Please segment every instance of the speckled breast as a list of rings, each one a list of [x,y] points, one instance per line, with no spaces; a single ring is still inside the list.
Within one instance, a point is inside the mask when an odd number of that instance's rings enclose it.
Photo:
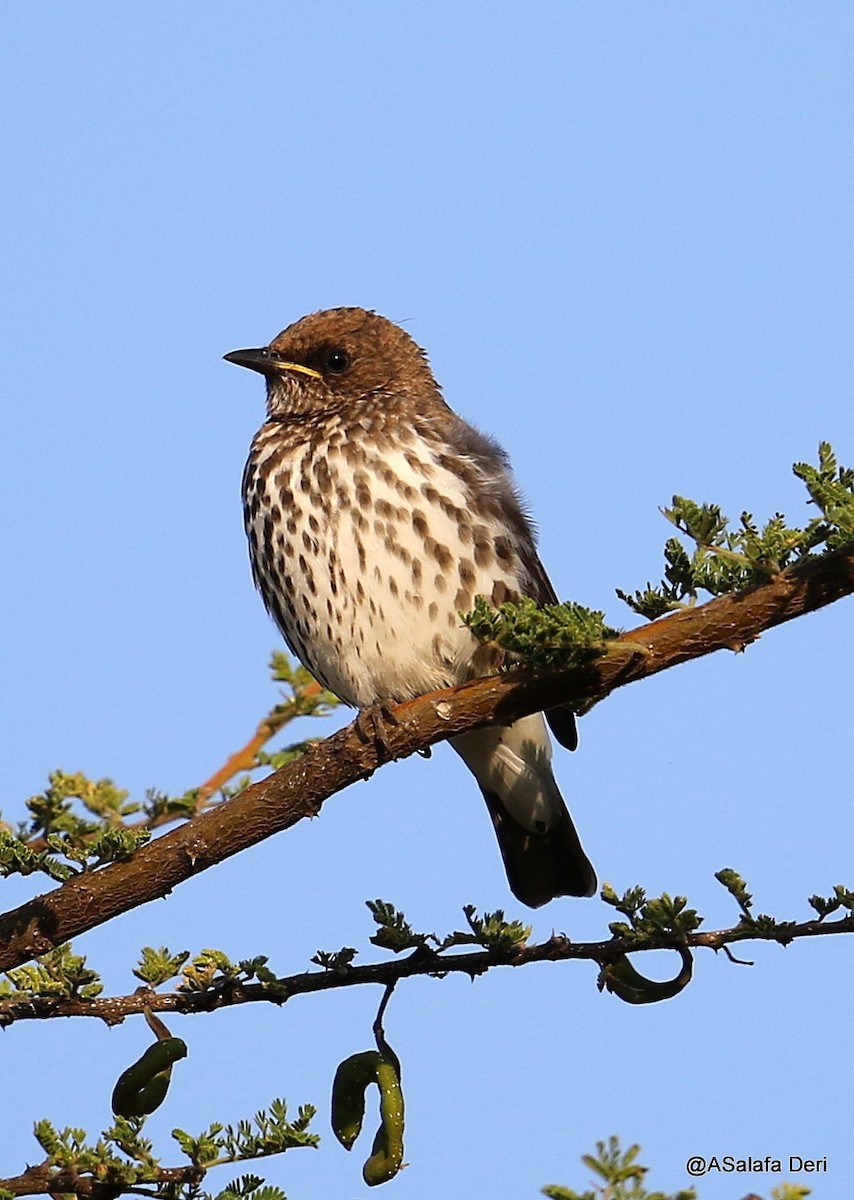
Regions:
[[[460,613],[470,611],[478,593],[498,601],[519,590],[524,571],[510,533],[492,513],[479,512],[476,469],[470,461],[463,472],[453,471],[451,449],[425,440],[406,427],[372,443],[367,430],[329,423],[309,436],[274,421],[262,426],[252,445],[243,480],[244,512],[254,578],[266,605],[292,650],[323,684],[347,702],[362,707],[382,699],[405,699],[488,671],[490,658],[460,621]]]

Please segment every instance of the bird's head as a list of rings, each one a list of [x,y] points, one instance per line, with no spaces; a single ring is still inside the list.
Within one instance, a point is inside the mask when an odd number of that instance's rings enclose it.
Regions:
[[[286,328],[265,347],[232,351],[224,359],[264,374],[267,385],[268,414],[271,420],[342,411],[361,400],[372,398],[380,404],[410,403],[417,409],[440,398],[425,353],[403,329],[377,313],[356,307],[343,307],[312,313]]]

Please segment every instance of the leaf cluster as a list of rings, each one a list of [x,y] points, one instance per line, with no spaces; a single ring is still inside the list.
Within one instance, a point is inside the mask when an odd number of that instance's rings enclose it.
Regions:
[[[70,774],[59,770],[50,773],[45,791],[28,799],[25,803],[31,817],[14,830],[8,824],[0,830],[0,875],[42,873],[60,882],[81,871],[93,869],[108,863],[129,858],[151,836],[147,828],[127,826],[126,819],[142,810],[141,804],[127,801],[128,793],[119,788],[109,779],[92,780],[81,772]]]
[[[795,922],[780,921],[766,914],[753,914],[753,898],[741,876],[729,867],[715,873],[715,877],[735,899],[741,911],[739,923],[736,929],[736,935],[740,934],[744,938],[761,937],[774,940],[786,946],[792,939],[792,932],[795,927]],[[815,897],[809,901],[814,908],[813,900],[821,898]],[[837,905],[827,911],[833,911],[841,905]]]
[[[27,964],[9,970],[0,982],[0,998],[16,998],[22,996],[33,998],[70,998],[93,999],[102,993],[103,987],[99,974],[87,966],[85,956],[74,954],[70,943],[66,943]],[[0,1013],[0,1027],[4,1023]]]
[[[415,932],[403,913],[388,902],[379,899],[366,902],[377,928],[377,932],[369,938],[372,944],[398,954],[411,949],[425,949],[431,941],[436,942],[435,935]]]
[[[273,681],[285,685],[287,690],[282,700],[273,709],[268,720],[274,715],[284,723],[300,716],[326,716],[342,703],[338,697],[318,684],[307,669],[294,661],[283,651],[273,651],[269,665]]]
[[[854,915],[854,892],[841,885],[835,885],[833,896],[826,898],[816,895],[810,896],[809,901],[812,908],[817,912],[820,922],[834,912],[843,909]]]
[[[216,1197],[212,1197],[207,1193],[200,1193],[200,1200],[251,1200],[286,1200],[285,1192],[274,1186],[265,1185],[265,1181],[260,1177],[251,1174],[247,1174],[230,1182]]]
[[[416,933],[403,914],[387,901],[366,902],[375,922],[379,927],[378,932],[369,939],[373,944],[397,953],[407,950],[424,950],[429,948],[437,954],[453,947],[476,945],[500,951],[512,951],[523,947],[531,935],[532,927],[517,921],[507,921],[503,909],[478,915],[475,905],[465,905],[463,911],[469,927],[468,931],[454,931],[441,938],[434,933]]]
[[[503,909],[484,913],[483,917],[478,917],[476,908],[472,905],[466,905],[463,910],[472,934],[456,933],[449,935],[442,944],[443,948],[452,945],[460,945],[472,942],[485,948],[501,951],[511,951],[522,948],[528,941],[532,932],[532,926],[516,921],[507,921]]]
[[[473,612],[460,615],[463,622],[481,642],[501,651],[510,661],[540,668],[581,666],[605,651],[608,643],[619,635],[619,631],[606,625],[603,613],[572,602],[540,606],[533,599],[526,597],[516,602],[505,602],[495,608],[482,596],[477,596]]]
[[[582,1156],[582,1163],[601,1181],[583,1192],[557,1185],[550,1185],[541,1189],[543,1195],[553,1200],[697,1200],[697,1191],[691,1187],[672,1193],[648,1190],[644,1180],[650,1169],[638,1162],[641,1146],[634,1144],[623,1150],[617,1137],[612,1136],[607,1142],[597,1142],[596,1153]],[[802,1200],[811,1194],[811,1190],[801,1185],[784,1183],[771,1189],[771,1200]]]
[[[223,1125],[215,1122],[203,1133],[193,1136],[179,1129],[173,1130],[173,1136],[194,1165],[205,1168],[229,1162],[235,1162],[282,1153],[289,1149],[303,1147],[317,1148],[320,1136],[307,1130],[317,1111],[312,1105],[301,1105],[295,1122],[287,1120],[287,1106],[285,1100],[277,1099],[272,1102],[269,1109],[257,1112],[252,1120],[241,1120],[235,1125]]]
[[[617,1137],[612,1136],[607,1142],[597,1141],[596,1154],[582,1155],[582,1163],[603,1182],[581,1193],[569,1188],[553,1185],[542,1188],[542,1194],[553,1200],[696,1200],[697,1194],[694,1189],[680,1190],[672,1194],[659,1191],[651,1192],[646,1188],[644,1181],[649,1169],[637,1161],[641,1146],[634,1144],[623,1150]]]
[[[215,1198],[198,1187],[209,1167],[279,1154],[294,1148],[317,1148],[320,1136],[307,1130],[317,1110],[307,1104],[300,1107],[295,1121],[288,1121],[286,1101],[278,1099],[251,1119],[232,1125],[214,1124],[197,1136],[175,1128],[171,1134],[189,1160],[187,1167],[165,1168],[153,1151],[152,1143],[142,1135],[146,1117],[120,1117],[93,1143],[89,1143],[84,1130],[70,1127],[57,1130],[48,1119],[36,1122],[34,1133],[48,1160],[38,1168],[29,1168],[29,1173],[43,1178],[47,1172],[48,1192],[65,1194],[77,1178],[96,1180],[103,1194],[130,1192],[162,1200],[271,1200],[286,1200],[280,1189],[264,1187],[262,1178],[248,1174],[229,1183]],[[4,1197],[19,1194],[0,1189]]]
[[[690,552],[677,537],[666,541],[664,577],[657,587],[650,584],[631,595],[617,588],[617,595],[636,613],[651,620],[682,607],[695,604],[702,592],[715,597],[765,582],[781,572],[819,553],[826,553],[854,540],[854,470],[840,467],[829,443],[819,444],[817,467],[802,462],[793,465],[793,473],[805,483],[811,502],[822,513],[802,526],[789,526],[780,512],[760,527],[749,512],[742,512],[738,526],[733,528],[719,505],[695,502],[675,494],[671,507],[662,509],[663,515],[695,544]]]
[[[36,1121],[34,1135],[47,1156],[49,1166],[57,1172],[68,1170],[80,1175],[92,1174],[103,1182],[125,1189],[136,1184],[157,1181],[160,1165],[152,1150],[152,1143],[140,1135],[145,1118],[123,1118],[119,1117],[111,1127],[104,1131],[96,1143],[88,1144],[84,1130],[68,1127],[58,1130],[47,1119]]]
[[[681,896],[673,897],[666,893],[656,898],[647,899],[645,890],[638,886],[630,888],[620,897],[609,884],[604,884],[601,893],[602,899],[625,917],[626,921],[614,921],[609,923],[609,928],[613,936],[645,948],[651,948],[663,944],[672,945],[674,941],[683,941],[701,925],[703,919],[695,910],[687,906],[687,899]]]
[[[204,949],[191,959],[189,950],[173,954],[167,947],[144,947],[138,965],[132,973],[150,988],[157,988],[173,978],[179,978],[178,991],[197,993],[224,989],[256,981],[273,990],[278,986],[277,976],[268,966],[268,957],[263,955],[234,962],[223,951],[213,948]]]

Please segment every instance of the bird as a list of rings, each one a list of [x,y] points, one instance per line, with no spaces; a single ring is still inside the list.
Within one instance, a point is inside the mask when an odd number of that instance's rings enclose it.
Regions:
[[[266,382],[266,419],[252,441],[242,480],[243,509],[253,577],[265,605],[291,650],[320,683],[347,704],[367,712],[494,672],[501,663],[495,650],[478,641],[462,620],[480,594],[494,605],[530,596],[542,606],[558,599],[537,554],[535,531],[516,486],[505,450],[450,409],[432,373],[427,354],[403,328],[372,310],[349,306],[316,311],[293,322],[265,346],[229,352],[226,361],[262,374]],[[515,721],[465,732],[449,740],[479,784],[493,823],[511,891],[524,904],[535,909],[558,896],[593,896],[598,882],[554,777],[548,724],[560,744],[574,750],[577,740],[573,713],[562,706]]]

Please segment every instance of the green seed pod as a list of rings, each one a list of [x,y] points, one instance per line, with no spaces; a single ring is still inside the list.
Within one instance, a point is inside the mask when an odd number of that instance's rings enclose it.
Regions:
[[[638,972],[626,955],[622,955],[604,967],[600,974],[600,988],[604,987],[624,1001],[636,1005],[659,1002],[674,997],[686,987],[692,978],[692,956],[688,947],[682,947],[677,949],[682,961],[682,967],[678,975],[672,980],[661,982],[649,980]]]
[[[164,1100],[170,1083],[172,1064],[187,1055],[187,1046],[181,1038],[168,1037],[157,1041],[146,1050],[140,1058],[120,1075],[112,1094],[112,1110],[115,1115],[127,1118],[144,1116],[153,1112]]]
[[[339,1065],[333,1082],[331,1108],[331,1123],[336,1138],[349,1151],[361,1131],[365,1107],[365,1093],[369,1085],[376,1081],[378,1066],[383,1057],[376,1051],[366,1051],[352,1055]]]
[[[389,1059],[381,1057],[376,1069],[376,1079],[380,1092],[380,1113],[381,1123],[374,1140],[371,1157],[364,1163],[363,1178],[368,1187],[390,1181],[400,1170],[403,1160],[404,1100],[397,1068]]]

